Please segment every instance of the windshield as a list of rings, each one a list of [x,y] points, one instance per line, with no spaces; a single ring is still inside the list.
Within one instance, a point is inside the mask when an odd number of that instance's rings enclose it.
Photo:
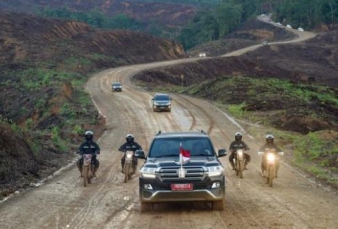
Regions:
[[[178,157],[180,150],[180,144],[182,144],[182,149],[190,151],[191,157],[198,156],[215,156],[215,153],[209,139],[205,137],[185,137],[183,138],[159,138],[154,140],[150,149],[149,153],[149,157],[162,157],[171,156]]]
[[[113,86],[121,86],[121,84],[119,83],[114,83]]]
[[[154,97],[154,100],[160,101],[161,99],[161,101],[166,100],[170,100],[169,97],[170,96],[164,95],[158,95]]]

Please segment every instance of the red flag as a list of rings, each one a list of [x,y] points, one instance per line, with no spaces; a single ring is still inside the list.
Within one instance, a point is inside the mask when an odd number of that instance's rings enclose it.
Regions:
[[[183,149],[181,142],[180,144],[180,159],[181,163],[185,163],[189,161],[191,156],[190,151],[188,150]]]

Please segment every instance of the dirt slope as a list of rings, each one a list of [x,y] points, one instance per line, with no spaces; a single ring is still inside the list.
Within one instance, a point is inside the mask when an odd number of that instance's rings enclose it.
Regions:
[[[108,31],[96,30],[83,23],[46,19],[30,15],[0,11],[0,120],[7,124],[3,126],[0,147],[1,156],[0,161],[0,191],[4,190],[4,195],[16,189],[28,186],[32,181],[46,176],[45,169],[50,172],[56,170],[74,156],[73,152],[82,138],[74,132],[77,128],[92,128],[99,137],[103,131],[105,122],[103,117],[99,115],[83,90],[79,85],[87,80],[90,74],[102,68],[118,66],[134,63],[141,63],[180,58],[185,56],[183,48],[172,40],[161,39],[137,32],[125,31]],[[25,142],[33,148],[36,155],[32,155],[32,148],[23,147],[19,149],[15,145],[8,142]],[[64,146],[62,139],[68,139],[72,145],[71,149]],[[27,132],[22,133],[20,128],[26,128]],[[67,113],[69,108],[73,108],[72,113]],[[11,152],[16,152],[18,156],[13,156]],[[63,147],[63,153],[59,150]],[[51,133],[54,128],[55,134]]]

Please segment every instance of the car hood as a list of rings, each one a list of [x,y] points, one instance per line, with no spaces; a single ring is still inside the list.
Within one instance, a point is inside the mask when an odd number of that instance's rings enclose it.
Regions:
[[[154,103],[161,104],[167,104],[171,102],[168,100],[156,100],[158,101],[154,101]]]

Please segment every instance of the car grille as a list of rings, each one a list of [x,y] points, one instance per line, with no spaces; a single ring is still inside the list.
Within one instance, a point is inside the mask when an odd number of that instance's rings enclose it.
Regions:
[[[162,168],[159,172],[160,177],[162,181],[166,182],[167,181],[175,181],[182,180],[182,178],[179,178],[178,175],[178,171],[180,167],[177,167],[173,168]],[[184,179],[194,181],[202,181],[204,174],[204,169],[201,167],[185,167],[184,169],[186,170],[186,174]]]

